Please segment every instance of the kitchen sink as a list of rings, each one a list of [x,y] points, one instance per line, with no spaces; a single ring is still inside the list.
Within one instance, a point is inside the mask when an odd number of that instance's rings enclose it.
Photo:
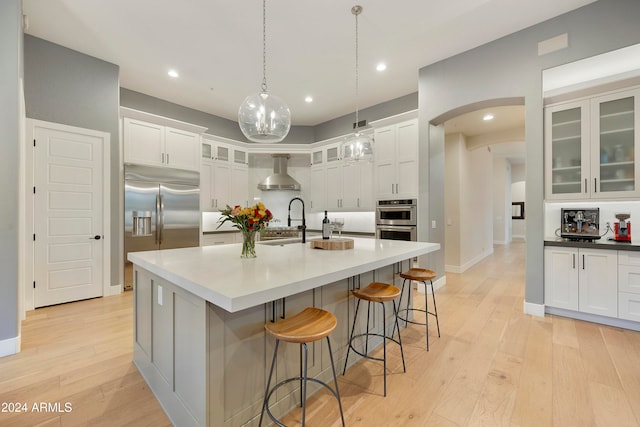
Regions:
[[[256,242],[256,243],[261,245],[276,246],[282,246],[292,244],[301,243],[303,239],[299,238],[280,238],[282,239],[277,239],[265,240]]]

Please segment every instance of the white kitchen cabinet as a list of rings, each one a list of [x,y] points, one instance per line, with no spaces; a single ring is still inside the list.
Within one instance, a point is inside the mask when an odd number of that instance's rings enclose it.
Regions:
[[[617,306],[618,302],[618,270],[617,251],[590,249],[580,249],[579,252],[579,303],[578,308],[580,312],[595,314],[612,317],[618,317],[618,312]]]
[[[418,190],[418,120],[414,119],[409,121],[380,128],[375,130],[375,195],[376,199],[416,198]]]
[[[199,171],[200,143],[200,136],[195,133],[126,117],[123,120],[124,154],[125,163],[139,164]]]
[[[248,178],[248,154],[246,150],[213,139],[209,138],[203,142],[203,153],[210,153],[211,158],[203,158],[201,164],[201,194],[201,211],[217,211],[224,209],[226,205],[233,206],[238,205],[247,206],[249,197]]]
[[[369,162],[360,162],[353,164],[342,164],[342,190],[340,208],[347,211],[370,210],[374,210],[375,206],[373,194],[373,164]]]
[[[546,247],[544,252],[545,260],[545,305],[553,307],[612,317],[618,317],[618,270],[617,251],[608,250],[550,247]]]
[[[570,248],[566,248],[546,247],[544,251],[544,297],[545,305],[560,308],[578,311],[578,249]]]
[[[310,210],[312,212],[317,212],[327,210],[327,194],[326,169],[324,166],[312,166],[310,170],[310,192],[308,193]]]
[[[341,162],[336,162],[329,164],[325,167],[326,173],[326,179],[327,205],[324,210],[336,211],[340,209],[342,204],[343,182],[342,174],[343,170]]]
[[[618,285],[618,318],[629,320],[640,322],[640,253],[627,251],[619,251],[618,260],[618,276],[619,280]]]
[[[212,233],[204,234],[202,241],[202,246],[208,246],[230,244],[235,243],[241,240],[240,232],[221,232],[217,233]]]
[[[640,146],[640,138],[636,135],[640,126],[640,89],[632,89],[550,106],[545,109],[545,184],[547,199],[556,200],[604,199],[638,197],[640,193],[640,175],[638,171],[639,162],[635,154]]]
[[[244,207],[249,205],[248,170],[248,166],[246,165],[233,164],[231,170],[230,197],[228,205],[232,206],[239,205]]]

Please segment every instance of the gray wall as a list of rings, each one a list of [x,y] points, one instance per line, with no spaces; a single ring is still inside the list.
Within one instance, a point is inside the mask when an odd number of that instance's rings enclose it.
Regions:
[[[32,36],[24,35],[24,59],[26,116],[30,118],[107,132],[110,134],[111,190],[111,206],[110,219],[112,226],[110,255],[112,260],[120,260],[119,251],[121,237],[118,227],[122,202],[119,193],[120,172],[119,135],[119,67],[115,65],[83,54]],[[111,266],[111,285],[119,285],[119,263],[113,262]]]
[[[429,122],[448,112],[488,99],[519,97],[525,97],[526,139],[526,196],[527,216],[526,303],[544,304],[543,285],[543,121],[542,70],[640,42],[640,2],[636,0],[601,0],[582,8],[505,37],[496,41],[421,69],[419,75],[420,163],[429,166],[420,170],[420,194],[428,200],[420,209],[428,209],[429,217],[419,225],[422,239],[443,243],[443,226],[431,230],[427,221],[435,220],[442,226],[444,219],[442,170],[444,166],[443,152],[444,138],[440,132],[435,132]],[[537,43],[565,32],[569,34],[569,48],[540,57],[537,54]],[[444,251],[440,251],[429,259],[433,269],[444,271]]]
[[[120,88],[120,100],[121,106],[138,110],[202,126],[209,128],[205,133],[247,142],[236,121],[226,119],[186,107],[128,89]],[[355,120],[355,112],[314,126],[293,126],[287,136],[281,143],[307,144],[347,134],[352,131],[352,125]],[[417,92],[359,111],[360,121],[365,119],[369,122],[418,109],[418,96]]]
[[[22,36],[21,19],[21,0],[1,0],[0,5],[0,77],[0,148],[0,199],[4,202],[0,203],[0,272],[2,272],[0,280],[0,342],[16,338],[19,334],[18,299],[18,201],[19,163],[20,159],[19,148],[19,81],[21,74],[21,63],[20,50]]]
[[[129,108],[178,120],[208,128],[205,133],[240,141],[248,142],[241,131],[237,122],[186,107],[128,89],[120,88],[120,105]],[[288,143],[305,144],[314,142],[314,131],[313,127],[307,126],[293,126],[287,136],[281,143]]]
[[[367,123],[414,110],[418,109],[418,93],[416,92],[358,111],[359,120],[367,120]],[[315,141],[320,141],[339,136],[346,135],[353,131],[353,124],[355,121],[355,112],[326,122],[315,126]]]

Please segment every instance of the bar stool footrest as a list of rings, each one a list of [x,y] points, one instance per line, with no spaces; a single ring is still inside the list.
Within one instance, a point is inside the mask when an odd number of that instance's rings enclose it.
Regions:
[[[372,360],[380,361],[384,361],[384,358],[380,358],[363,353],[354,347],[353,342],[356,338],[361,337],[366,337],[375,336],[380,337],[387,340],[392,341],[399,345],[401,345],[399,341],[392,337],[386,336],[382,334],[378,333],[371,333],[367,334],[365,333],[354,335],[349,343],[349,347],[356,353],[362,357]]]
[[[398,319],[403,321],[406,322],[419,325],[426,325],[426,323],[424,322],[413,321],[401,316],[400,313],[405,312],[412,311],[416,311],[429,314],[437,318],[436,314],[432,312],[426,311],[424,309],[412,308],[406,308],[404,309],[400,309],[398,312]]]

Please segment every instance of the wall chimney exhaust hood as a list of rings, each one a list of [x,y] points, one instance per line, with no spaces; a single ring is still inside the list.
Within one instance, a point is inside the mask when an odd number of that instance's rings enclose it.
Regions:
[[[273,174],[269,176],[257,185],[257,188],[261,190],[291,190],[300,191],[301,188],[299,183],[289,175],[287,173],[287,166],[290,155],[288,154],[273,154]]]

